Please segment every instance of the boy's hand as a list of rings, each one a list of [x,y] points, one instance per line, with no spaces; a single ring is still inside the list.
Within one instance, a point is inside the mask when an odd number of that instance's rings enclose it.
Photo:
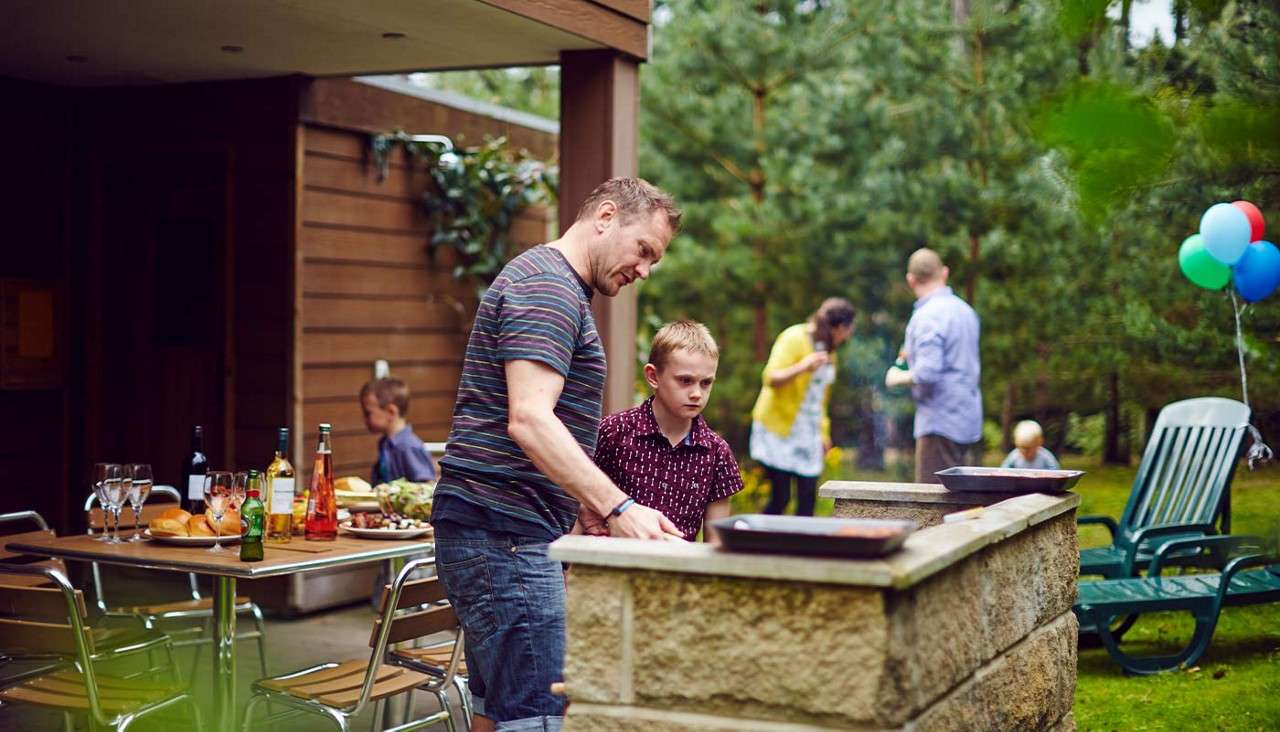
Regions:
[[[594,536],[608,536],[610,532],[604,518],[589,508],[584,504],[580,504],[579,512],[574,529],[571,533],[581,533]]]
[[[613,537],[651,539],[683,538],[684,534],[664,515],[660,512],[637,503],[608,521],[608,534]]]

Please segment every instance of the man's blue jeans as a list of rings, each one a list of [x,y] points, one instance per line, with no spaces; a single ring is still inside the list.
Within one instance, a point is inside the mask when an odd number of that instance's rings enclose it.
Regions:
[[[477,711],[498,722],[498,730],[560,730],[565,700],[550,693],[551,683],[562,681],[565,631],[565,583],[561,563],[548,559],[546,542],[513,534],[497,533],[444,521],[434,525],[438,574],[463,627],[470,689],[477,702]]]

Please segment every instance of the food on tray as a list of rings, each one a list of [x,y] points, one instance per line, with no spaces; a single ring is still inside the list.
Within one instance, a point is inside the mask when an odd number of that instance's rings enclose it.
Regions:
[[[241,532],[240,514],[234,510],[228,510],[223,516],[221,522],[221,535],[239,535]],[[208,524],[212,528],[217,525],[215,517],[211,509],[206,509],[204,516]]]
[[[215,536],[215,532],[206,516],[202,515],[192,517],[188,524],[188,531],[190,536],[205,536],[210,537]]]
[[[191,514],[187,511],[178,507],[173,507],[162,512],[159,516],[160,518],[173,519],[185,526],[191,518]]]
[[[870,539],[883,539],[893,537],[904,531],[901,527],[878,526],[870,526],[848,525],[835,530],[831,533],[836,536],[861,538]]]
[[[389,530],[422,529],[430,528],[430,524],[426,520],[398,517],[376,512],[362,512],[353,514],[347,525],[353,528],[364,529],[385,529]]]
[[[401,478],[387,483],[379,484],[375,489],[380,506],[384,514],[392,514],[399,518],[416,519],[424,521],[429,520],[435,487],[433,482],[417,483]]]
[[[362,493],[368,494],[373,492],[373,488],[367,481],[355,476],[345,476],[335,479],[335,491],[341,492]]]
[[[159,536],[177,536],[184,537],[189,535],[187,527],[184,523],[174,518],[168,518],[161,516],[152,519],[149,525],[152,535]]]

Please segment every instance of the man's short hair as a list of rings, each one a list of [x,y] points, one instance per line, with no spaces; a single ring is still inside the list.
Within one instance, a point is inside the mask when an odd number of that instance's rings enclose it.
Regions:
[[[637,216],[655,211],[662,211],[666,216],[668,225],[673,236],[679,231],[682,212],[676,205],[673,197],[645,180],[635,177],[616,177],[606,181],[595,188],[581,205],[577,215],[577,220],[584,220],[593,215],[599,204],[606,200],[613,201],[616,205],[623,224],[630,223]]]
[[[1034,445],[1039,441],[1043,439],[1043,434],[1041,426],[1035,420],[1022,420],[1015,426],[1013,435],[1015,447],[1025,447]]]
[[[944,265],[939,255],[934,251],[928,248],[921,248],[913,252],[908,261],[907,273],[914,277],[916,281],[923,283],[931,282],[941,275]]]
[[[648,361],[660,369],[665,366],[672,352],[678,349],[683,349],[718,359],[719,355],[718,345],[704,324],[690,320],[677,320],[663,326],[655,335],[651,343]]]
[[[390,404],[397,406],[400,416],[408,415],[409,406],[410,390],[404,382],[396,378],[385,377],[368,381],[361,389],[360,396],[362,402],[366,395],[372,393],[375,397],[380,408],[385,409]]]

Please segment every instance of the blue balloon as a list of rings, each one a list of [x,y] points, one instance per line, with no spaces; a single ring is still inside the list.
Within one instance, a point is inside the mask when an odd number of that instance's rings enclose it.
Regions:
[[[1280,250],[1272,243],[1265,241],[1259,241],[1248,245],[1246,252],[1233,269],[1233,279],[1237,291],[1247,302],[1256,302],[1265,298],[1280,286]]]
[[[1230,266],[1236,264],[1244,254],[1250,242],[1252,227],[1247,215],[1239,208],[1229,203],[1219,203],[1210,207],[1203,215],[1200,224],[1200,231],[1205,247],[1209,254],[1222,263]]]

